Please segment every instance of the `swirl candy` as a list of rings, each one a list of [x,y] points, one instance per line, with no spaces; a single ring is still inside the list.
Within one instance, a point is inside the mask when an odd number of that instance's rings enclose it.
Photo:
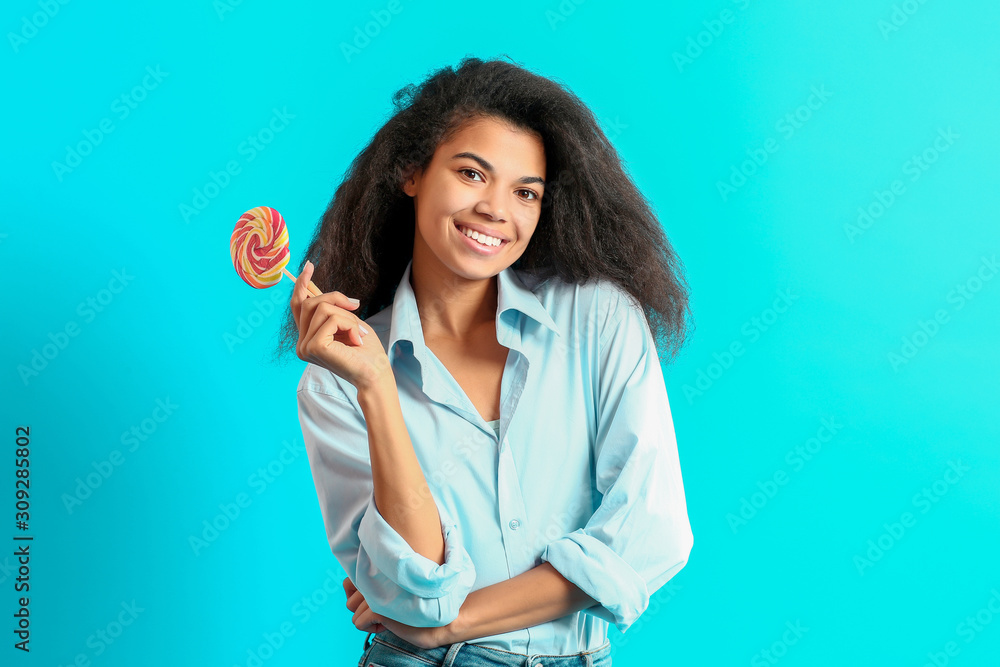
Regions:
[[[232,235],[230,248],[232,260],[237,272],[245,282],[255,288],[264,288],[272,286],[280,281],[282,273],[294,282],[298,279],[285,268],[289,260],[289,237],[283,217],[276,209],[269,207],[256,207],[245,212],[240,218]],[[306,288],[310,295],[318,296],[324,293],[310,280]]]
[[[261,206],[248,210],[239,219],[231,238],[231,254],[234,266],[237,272],[246,283],[255,288],[267,288],[279,282],[289,258],[288,234],[284,219],[278,211],[270,207]]]

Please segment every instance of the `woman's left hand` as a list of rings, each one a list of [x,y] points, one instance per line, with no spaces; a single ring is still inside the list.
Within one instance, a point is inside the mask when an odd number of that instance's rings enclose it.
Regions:
[[[345,577],[343,584],[347,598],[347,606],[354,614],[352,621],[357,629],[367,632],[380,632],[387,629],[397,636],[421,648],[430,649],[450,644],[448,632],[448,626],[436,627],[417,627],[407,625],[390,618],[377,616],[369,607],[362,594],[358,591],[349,577]]]

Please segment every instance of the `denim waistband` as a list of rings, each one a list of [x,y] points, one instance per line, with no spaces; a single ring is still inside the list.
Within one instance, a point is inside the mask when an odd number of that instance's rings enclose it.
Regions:
[[[460,642],[431,649],[420,648],[397,636],[387,629],[378,633],[368,633],[364,646],[366,650],[374,642],[386,644],[443,667],[451,667],[461,651],[462,656],[470,655],[484,659],[490,665],[517,667],[535,667],[536,663],[549,667],[593,667],[598,659],[603,659],[603,663],[611,664],[606,661],[611,652],[610,641],[598,648],[567,655],[543,654],[522,654],[465,642]],[[373,634],[376,638],[369,642]]]

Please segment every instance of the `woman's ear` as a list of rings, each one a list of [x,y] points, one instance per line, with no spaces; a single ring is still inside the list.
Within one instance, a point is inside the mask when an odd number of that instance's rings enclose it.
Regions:
[[[416,196],[417,183],[420,177],[419,169],[418,171],[415,166],[411,166],[404,169],[402,188],[405,194],[412,198]]]

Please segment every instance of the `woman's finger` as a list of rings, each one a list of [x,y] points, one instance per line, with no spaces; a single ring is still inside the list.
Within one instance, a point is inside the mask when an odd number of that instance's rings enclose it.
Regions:
[[[328,305],[332,305],[349,312],[349,309],[355,308],[358,304],[352,302],[342,293],[338,291],[334,291],[315,297],[303,297],[300,301],[298,327],[300,331],[309,329],[309,321],[316,309]],[[367,327],[363,332],[368,333]],[[357,318],[359,322],[361,318]]]
[[[308,260],[297,278],[292,292],[291,303],[291,308],[296,327],[301,330],[301,312],[303,303],[312,295],[309,289],[314,267]]]
[[[349,577],[345,577],[342,583],[346,594],[349,597],[358,590]]]
[[[299,334],[295,350],[300,359],[312,361],[330,346],[329,340],[342,331],[350,344],[355,346],[364,345],[363,336],[371,331],[360,319],[344,308],[356,308],[359,304],[351,301],[342,292],[334,291],[317,296],[306,296],[307,282],[314,268],[308,261],[296,282],[293,314]],[[320,330],[324,328],[323,337],[317,340]],[[335,324],[331,327],[331,317]]]
[[[362,602],[354,612],[352,619],[352,621],[356,628],[363,631],[364,627],[358,623],[362,622],[364,614],[368,609],[367,602]]]
[[[320,304],[315,310],[310,322],[304,346],[308,351],[311,344],[321,343],[323,348],[329,347],[328,340],[340,332],[346,335],[353,346],[363,345],[360,329],[361,323],[357,317],[334,306],[326,304]]]
[[[305,359],[322,366],[333,369],[327,365],[331,358],[331,349],[338,345],[355,348],[359,346],[355,339],[359,336],[356,329],[352,329],[352,324],[346,320],[345,316],[334,314],[326,319],[303,345],[305,352]],[[319,314],[315,319],[320,319]]]
[[[315,310],[311,318],[308,329],[303,334],[303,348],[313,353],[322,348],[317,346],[319,331],[325,328],[324,333],[325,338],[336,335],[343,329],[347,329],[349,325],[346,319],[346,314],[342,314],[336,307],[326,304],[321,304]],[[330,347],[324,338],[322,347]]]
[[[348,597],[346,604],[347,607],[350,611],[355,612],[364,600],[363,595],[356,591]]]
[[[351,300],[343,293],[335,290],[324,294],[321,296],[329,297],[333,304],[346,310],[357,308],[360,304],[360,301],[356,302]]]
[[[297,323],[298,333],[298,339],[296,343],[296,353],[301,359],[305,360],[306,347],[310,339],[309,330],[317,318],[315,314],[317,304],[310,299],[307,299],[300,303],[299,318]],[[324,318],[321,312],[319,319]]]
[[[371,610],[366,602],[362,602],[355,612],[352,620],[356,628],[363,631],[372,632],[382,631],[377,628],[385,629],[381,624],[379,617]]]
[[[308,259],[296,280],[293,290],[293,296],[297,305],[301,305],[307,298],[317,296],[336,295],[335,304],[346,309],[352,309],[360,306],[360,301],[352,301],[340,292],[336,292],[323,293],[315,284],[311,279],[315,272],[315,266]],[[294,310],[292,315],[295,316]]]

